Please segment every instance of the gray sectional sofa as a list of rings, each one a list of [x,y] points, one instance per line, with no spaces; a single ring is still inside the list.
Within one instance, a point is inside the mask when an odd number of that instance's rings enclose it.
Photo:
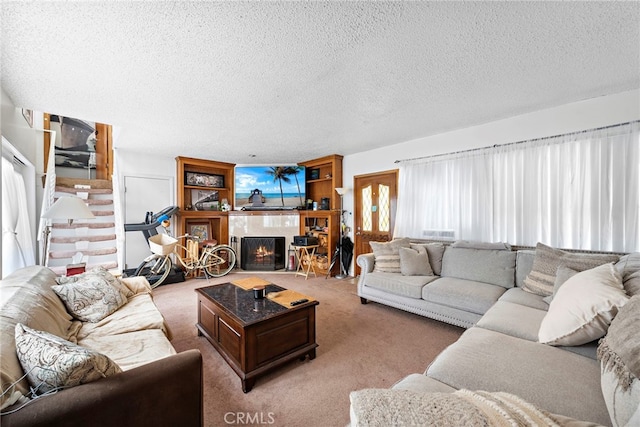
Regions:
[[[424,405],[424,398],[432,399],[442,393],[455,394],[465,390],[509,393],[556,417],[552,420],[560,424],[581,421],[578,425],[640,425],[640,329],[626,327],[625,336],[610,347],[616,349],[623,340],[630,346],[609,357],[602,356],[608,348],[598,350],[599,339],[568,345],[560,339],[551,344],[539,342],[541,329],[554,329],[549,316],[542,328],[554,298],[574,298],[567,294],[584,275],[596,271],[619,277],[621,290],[612,290],[618,300],[610,311],[615,323],[618,310],[628,310],[620,322],[636,325],[633,319],[640,319],[640,254],[582,254],[566,252],[540,245],[535,249],[513,250],[509,245],[498,243],[456,242],[450,245],[439,243],[412,243],[399,238],[390,255],[383,250],[358,256],[357,262],[361,269],[357,290],[363,304],[372,301],[466,328],[460,339],[442,352],[427,368],[424,374],[411,374],[397,383],[391,390],[361,390],[351,394],[352,427],[363,425],[427,422],[424,412],[407,417],[405,408],[414,411]],[[571,272],[562,283],[557,276],[560,266],[553,266],[553,271],[542,274],[551,295],[532,292],[531,280],[545,266],[542,254],[567,256],[557,263]],[[618,360],[617,372],[625,372],[627,388],[623,391],[614,380],[612,387],[610,369],[604,369],[605,363],[596,356],[601,350],[600,359]],[[391,260],[399,248],[413,248],[414,253],[399,266]],[[416,274],[416,261],[428,259],[433,275]],[[553,311],[555,316],[562,307],[561,301],[556,301]],[[571,276],[589,269],[589,273],[584,273],[569,282]],[[381,272],[375,267],[378,259],[383,267]],[[583,326],[574,333],[585,332]],[[575,269],[565,268],[566,263]]]

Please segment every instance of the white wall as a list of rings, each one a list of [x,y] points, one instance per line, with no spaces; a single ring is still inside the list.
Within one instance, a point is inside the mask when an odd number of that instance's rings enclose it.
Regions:
[[[343,160],[343,186],[353,188],[353,176],[395,169],[400,166],[393,161],[490,146],[564,134],[628,122],[640,119],[640,89],[627,92],[585,100],[510,118],[392,145],[382,148],[345,156]],[[353,212],[353,193],[351,192],[344,196],[344,208]]]
[[[27,198],[28,214],[31,227],[33,244],[37,249],[37,231],[42,195],[43,157],[44,133],[41,129],[43,128],[43,113],[34,112],[33,122],[33,128],[29,126],[22,114],[22,109],[16,107],[4,90],[0,88],[0,133],[11,145],[35,167],[35,176],[24,180],[28,182],[35,182],[31,192],[27,188]],[[2,221],[0,215],[0,230],[2,227]]]

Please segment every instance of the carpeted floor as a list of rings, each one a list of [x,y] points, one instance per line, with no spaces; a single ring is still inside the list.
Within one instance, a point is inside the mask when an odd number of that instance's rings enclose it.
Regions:
[[[257,276],[279,285],[314,297],[319,300],[316,316],[317,357],[313,360],[293,361],[258,379],[252,391],[246,394],[242,392],[240,379],[204,337],[198,337],[194,326],[197,321],[197,298],[194,289],[250,276],[246,273],[234,273],[216,280],[193,279],[185,282],[160,286],[154,290],[154,300],[166,319],[173,335],[172,345],[179,351],[195,348],[202,352],[204,361],[204,412],[205,426],[243,425],[302,426],[346,426],[349,421],[349,392],[364,388],[387,388],[410,373],[423,372],[434,357],[448,345],[458,339],[463,329],[374,303],[362,305],[356,293],[355,279],[295,278],[292,273],[274,273],[252,272],[251,276]]]

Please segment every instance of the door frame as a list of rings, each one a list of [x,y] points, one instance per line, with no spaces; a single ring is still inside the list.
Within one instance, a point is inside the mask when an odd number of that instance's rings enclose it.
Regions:
[[[361,244],[358,230],[356,226],[361,222],[361,198],[360,193],[358,190],[360,181],[366,180],[368,181],[377,177],[386,177],[390,176],[394,178],[395,186],[395,198],[392,198],[390,202],[390,234],[392,239],[395,225],[398,192],[399,190],[399,169],[393,169],[384,171],[359,175],[354,175],[353,180],[353,184],[354,194],[353,198],[354,214],[353,223],[354,227],[353,231],[354,239],[354,250],[353,259],[357,260],[358,255],[360,255],[359,249]],[[354,264],[354,278],[360,275],[360,268],[355,261]]]

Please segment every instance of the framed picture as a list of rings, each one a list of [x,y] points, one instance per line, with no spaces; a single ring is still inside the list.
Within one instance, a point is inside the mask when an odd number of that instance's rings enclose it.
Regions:
[[[32,128],[33,126],[33,111],[30,109],[24,109],[23,107],[22,112],[22,114],[25,119],[30,127]]]
[[[209,222],[188,222],[188,234],[198,237],[199,241],[209,240],[212,236],[211,235],[210,226]]]
[[[224,188],[224,175],[210,174],[195,172],[185,172],[185,181],[186,185],[203,187],[214,188]]]
[[[219,194],[217,190],[201,190],[191,189],[191,202],[193,209],[198,211],[211,210],[218,210],[219,204]]]
[[[310,178],[311,180],[315,180],[320,178],[320,169],[311,169],[310,172]]]

